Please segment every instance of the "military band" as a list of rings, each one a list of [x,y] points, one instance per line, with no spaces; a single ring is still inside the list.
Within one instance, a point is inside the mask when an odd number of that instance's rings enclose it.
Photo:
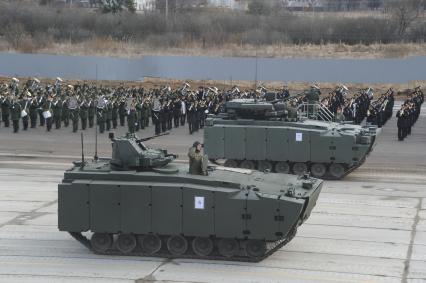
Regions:
[[[424,101],[424,94],[418,86],[412,93],[409,93],[407,98],[404,102],[401,107],[396,114],[397,119],[398,135],[398,140],[402,141],[409,135],[411,135],[412,128],[417,121],[421,111],[421,106]]]
[[[141,87],[106,87],[88,84],[63,85],[63,80],[58,77],[53,85],[42,85],[36,77],[26,81],[21,89],[18,78],[12,78],[9,84],[0,85],[0,106],[2,127],[9,127],[11,120],[15,134],[20,131],[20,121],[22,121],[22,130],[33,129],[38,125],[50,131],[53,123],[56,130],[69,126],[71,122],[73,132],[93,127],[97,124],[100,133],[121,127],[127,126],[129,132],[134,133],[149,127],[150,118],[157,134],[187,125],[188,133],[192,134],[205,126],[205,120],[209,114],[217,114],[224,110],[226,101],[238,98],[267,99],[270,93],[263,85],[252,91],[241,91],[236,85],[228,90],[220,90],[215,87],[200,87],[195,91],[191,90],[191,86],[187,83],[174,90],[169,86],[147,90]],[[327,95],[323,95],[318,84],[313,84],[308,91],[292,97],[287,85],[274,94],[274,99],[287,100],[286,109],[289,119],[296,119],[301,111],[299,105],[305,103],[309,105],[307,109],[313,118],[322,119],[321,111],[329,111],[337,122],[349,121],[356,124],[365,122],[382,127],[392,116],[395,92],[392,88],[375,99],[372,88],[363,89],[350,96],[348,87],[340,85]],[[409,92],[401,108],[396,114],[398,121],[398,139],[402,140],[411,133],[411,128],[417,120],[424,100],[423,91],[418,87]],[[323,108],[313,108],[313,104],[319,104]]]

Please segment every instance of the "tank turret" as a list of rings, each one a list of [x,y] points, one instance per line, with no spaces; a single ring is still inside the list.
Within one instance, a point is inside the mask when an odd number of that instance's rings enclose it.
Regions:
[[[112,132],[110,134],[110,138],[112,142],[112,159],[110,160],[111,168],[115,170],[127,170],[148,171],[154,168],[163,167],[168,164],[176,158],[176,155],[168,154],[167,150],[159,149],[152,149],[145,146],[143,142],[163,135],[152,136],[148,138],[138,139],[135,134],[128,133],[123,137],[115,138]]]

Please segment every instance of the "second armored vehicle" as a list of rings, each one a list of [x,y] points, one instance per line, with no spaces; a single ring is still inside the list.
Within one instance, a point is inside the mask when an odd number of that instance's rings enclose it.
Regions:
[[[212,116],[207,119],[204,134],[205,153],[213,160],[225,159],[225,166],[251,169],[266,170],[282,173],[292,173],[300,175],[310,171],[313,176],[325,179],[340,179],[363,163],[373,148],[379,130],[374,126],[362,126],[350,124],[333,122],[326,109],[313,105],[305,105],[303,111],[305,118],[295,116],[289,117],[288,112],[297,113],[295,108],[287,110],[287,104],[249,99],[241,99],[232,101],[226,103],[226,113],[222,113],[216,116]],[[317,120],[310,119],[315,114],[323,119]],[[323,121],[330,117],[329,121]]]
[[[249,170],[219,167],[207,168],[208,175],[189,175],[187,165],[169,163],[175,158],[164,150],[148,149],[133,133],[121,138],[112,138],[113,148],[112,158],[75,162],[73,167],[65,172],[63,181],[58,187],[58,222],[59,230],[68,232],[76,239],[97,254],[156,256],[171,258],[180,257],[248,261],[259,261],[290,241],[295,235],[298,227],[309,217],[321,191],[322,181],[308,176],[297,176],[267,173]]]

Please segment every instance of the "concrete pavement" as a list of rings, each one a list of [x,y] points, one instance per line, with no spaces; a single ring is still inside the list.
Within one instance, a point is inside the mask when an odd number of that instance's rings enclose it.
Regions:
[[[63,129],[58,132],[45,133],[43,129],[15,135],[0,127],[0,282],[331,282],[426,282],[426,107],[414,129],[412,135],[403,142],[397,142],[396,135],[395,117],[386,125],[375,149],[364,165],[340,181],[327,181],[311,217],[299,230],[294,240],[261,263],[241,263],[199,260],[170,260],[157,258],[102,256],[92,254],[68,235],[57,230],[57,184],[61,181],[63,170],[68,167],[73,156],[80,157],[79,135],[70,133],[70,129]],[[194,136],[186,135],[187,128],[173,131],[170,136],[162,137],[149,143],[180,154],[183,160],[189,145],[196,139],[202,140],[201,132]],[[111,148],[106,137],[100,140],[99,151],[107,157]],[[86,134],[86,157],[93,148],[93,139]]]

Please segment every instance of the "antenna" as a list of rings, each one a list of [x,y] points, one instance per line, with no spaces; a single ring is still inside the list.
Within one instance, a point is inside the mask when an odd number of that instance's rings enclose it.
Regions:
[[[98,160],[97,147],[97,140],[98,128],[99,127],[95,126],[95,151],[94,160],[96,161]]]
[[[82,153],[81,151],[82,157],[81,169],[82,168],[83,168],[85,164],[84,155],[84,147],[83,138],[83,134],[81,131],[81,147]]]
[[[256,51],[255,66],[255,82],[254,89],[258,88],[257,87],[258,73],[258,47],[256,44]]]

